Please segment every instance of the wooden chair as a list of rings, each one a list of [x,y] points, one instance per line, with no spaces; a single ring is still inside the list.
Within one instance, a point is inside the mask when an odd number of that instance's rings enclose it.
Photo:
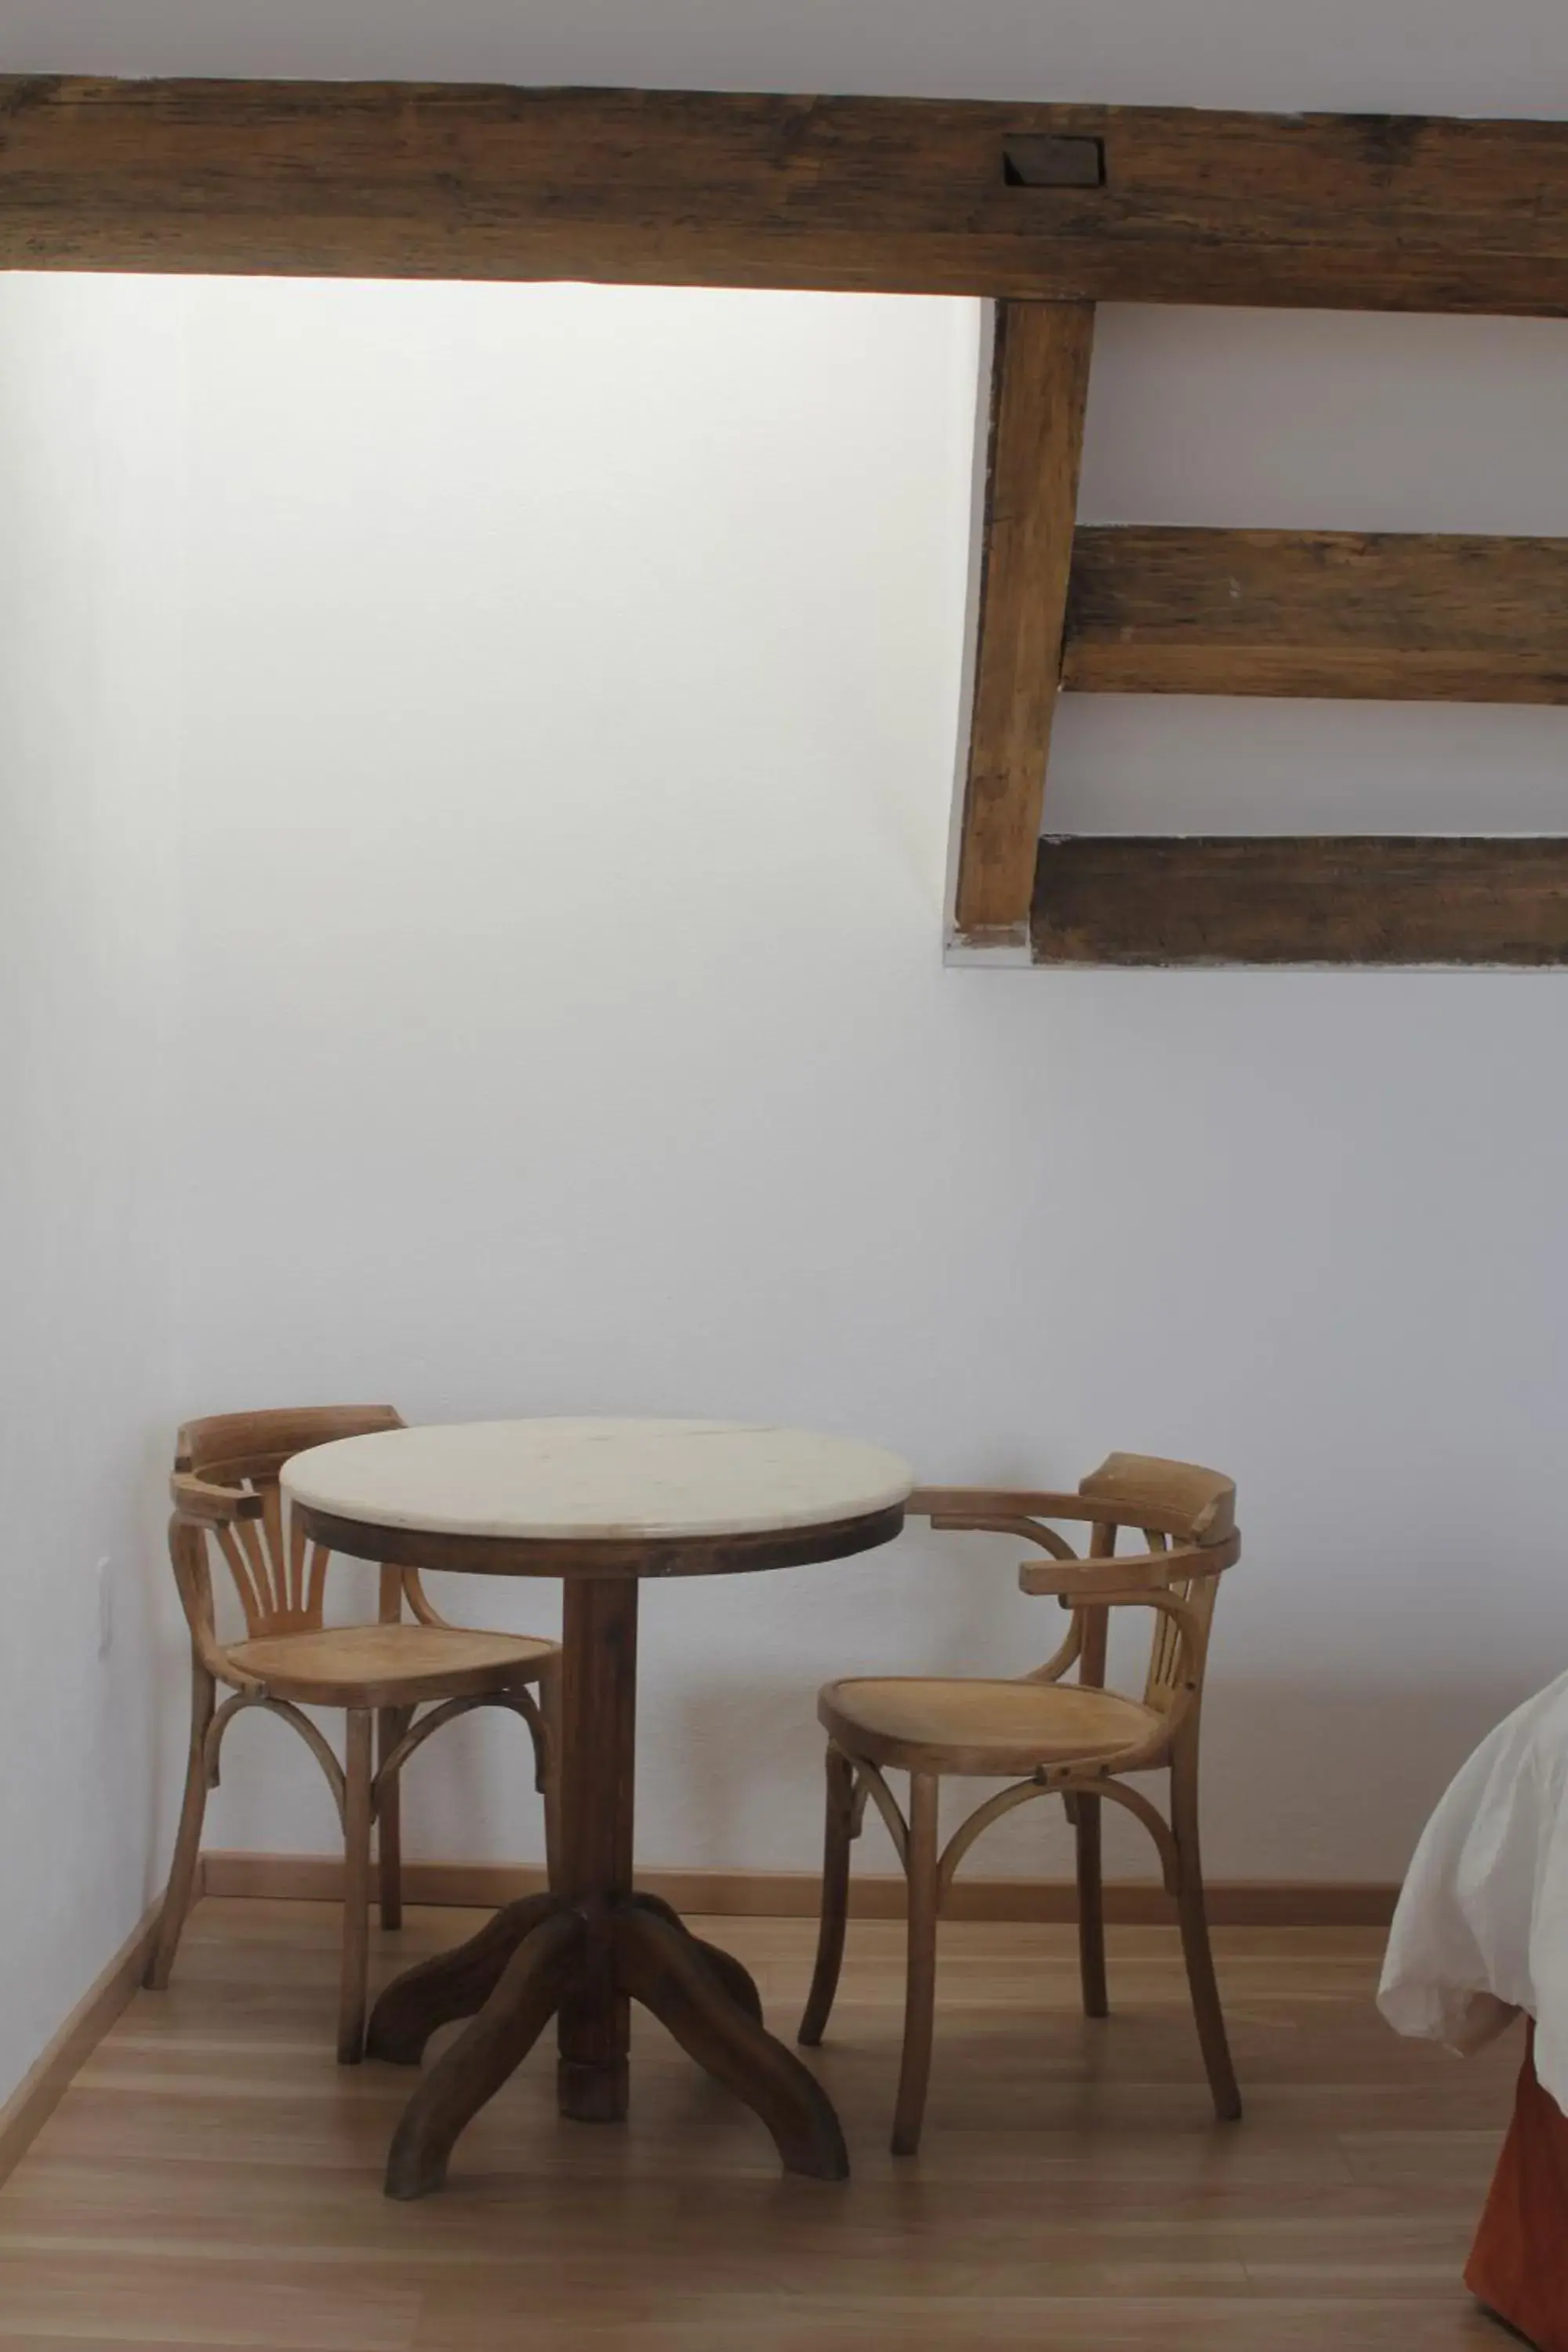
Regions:
[[[181,1428],[171,1488],[174,1507],[168,1532],[174,1573],[193,1640],[192,1732],[184,1803],[148,1986],[166,1988],[195,1887],[207,1792],[218,1785],[221,1742],[238,1713],[260,1706],[298,1730],[321,1767],[337,1804],[345,1843],[344,1916],[337,2054],[345,2064],[361,2059],[364,2034],[373,1824],[377,1826],[380,1910],[384,1927],[401,1925],[400,1775],[412,1756],[440,1727],[481,1706],[504,1706],[524,1717],[534,1740],[537,1783],[545,1797],[547,1856],[553,1872],[555,1811],[552,1754],[559,1649],[552,1641],[452,1627],[429,1604],[416,1569],[382,1568],[379,1622],[331,1628],[322,1622],[330,1552],[287,1521],[278,1475],[290,1455],[332,1440],[405,1426],[391,1406],[277,1410],[200,1419]],[[246,1639],[227,1643],[216,1632],[208,1541],[227,1563],[245,1615]],[[344,1708],[347,1718],[343,1764],[303,1707]],[[232,1694],[218,1705],[218,1685]]]
[[[1019,1570],[1024,1591],[1056,1596],[1072,1616],[1066,1640],[1052,1659],[1019,1680],[900,1678],[838,1680],[822,1689],[817,1712],[829,1735],[824,1884],[818,1957],[799,2040],[820,2042],[836,1992],[844,1946],[851,1841],[858,1834],[868,1796],[882,1813],[909,1879],[905,2038],[891,2147],[912,2155],[919,2143],[931,2057],[937,1916],[959,1864],[981,1833],[1005,1812],[1039,1795],[1062,1795],[1076,1832],[1081,1986],[1087,2015],[1107,2014],[1100,1845],[1102,1799],[1120,1802],[1150,1830],[1161,1855],[1165,1888],[1175,1899],[1198,2033],[1218,2116],[1236,2120],[1242,2111],[1211,1958],[1198,1842],[1198,1741],[1208,1639],[1219,1575],[1240,1556],[1231,1481],[1196,1465],[1113,1454],[1075,1494],[977,1488],[917,1489],[908,1508],[939,1528],[1016,1534],[1048,1555]],[[1155,1612],[1152,1654],[1142,1696],[1134,1701],[1105,1688],[1109,1612],[1128,1606]],[[945,1775],[1003,1777],[1014,1782],[978,1806],[938,1851],[939,1780]],[[1122,1778],[1157,1769],[1170,1773],[1169,1820]],[[1087,1522],[1092,1532],[1081,1559],[1047,1521]],[[890,1767],[910,1774],[907,1822],[883,1774]],[[1117,1559],[1117,1533],[1127,1526],[1143,1530],[1146,1551]]]

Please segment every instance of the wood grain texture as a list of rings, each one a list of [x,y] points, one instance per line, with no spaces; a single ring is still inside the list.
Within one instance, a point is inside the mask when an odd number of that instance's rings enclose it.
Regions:
[[[1009,302],[998,307],[994,356],[992,436],[982,528],[982,560],[973,706],[960,835],[954,919],[957,934],[971,945],[1026,936],[1059,669],[1093,334],[1093,310],[1086,306]]]
[[[1568,837],[1344,836],[1047,838],[1040,843],[1032,927],[1036,964],[1195,964],[1562,966],[1568,963]]]
[[[227,1657],[243,1675],[259,1679],[276,1696],[319,1706],[398,1708],[445,1697],[494,1694],[539,1678],[556,1655],[556,1644],[544,1638],[405,1622],[316,1627],[231,1644]]]
[[[332,2000],[338,1922],[325,1906],[205,1902],[193,1919],[185,1968],[169,1997],[139,1997],[100,2046],[0,2198],[0,2333],[22,2345],[243,2345],[259,2352],[1483,2352],[1503,2341],[1476,2313],[1459,2275],[1511,2102],[1515,2038],[1466,2063],[1390,2034],[1371,2005],[1383,1940],[1377,1931],[1223,1931],[1215,1942],[1250,2112],[1240,2131],[1216,2128],[1194,2084],[1186,1989],[1173,1929],[1113,1931],[1114,2032],[1081,2017],[1072,1929],[943,1923],[940,1937],[937,2057],[921,2156],[912,2166],[885,2149],[902,2022],[903,1929],[895,1922],[852,1924],[833,2035],[812,2063],[845,2121],[855,2172],[842,2188],[779,2179],[769,2143],[742,2106],[703,2085],[657,2023],[637,2020],[637,2099],[625,2132],[591,2131],[558,2118],[542,2050],[468,2130],[460,2190],[412,2209],[382,2200],[380,2169],[407,2077],[368,2065],[341,2076],[321,2047],[318,2019]],[[812,1922],[755,1920],[725,1927],[775,2011],[795,2014],[810,1972]],[[403,1956],[419,1960],[479,1922],[411,1910]]]
[[[850,1847],[860,1827],[855,1770],[848,1759],[830,1742],[826,1753],[826,1796],[824,1848],[817,1946],[811,1985],[796,2038],[805,2047],[819,2046],[832,2009],[842,1967],[847,1931],[851,1870]]]
[[[1237,1927],[1387,1927],[1399,1889],[1389,1882],[1218,1881],[1208,1885],[1211,1914],[1216,1922]],[[658,1894],[685,1915],[738,1917],[817,1918],[821,1879],[813,1872],[638,1868],[638,1890]],[[212,1895],[231,1898],[331,1902],[342,1899],[342,1865],[336,1856],[213,1850],[203,1855],[204,1884]],[[426,1906],[492,1909],[546,1891],[543,1869],[479,1862],[404,1862],[405,1900]],[[943,1916],[975,1921],[1071,1923],[1077,1896],[1071,1882],[1032,1877],[960,1876],[948,1891]],[[1152,1927],[1175,1918],[1173,1901],[1154,1881],[1111,1881],[1105,1887],[1105,1915],[1114,1925]],[[868,1871],[855,1877],[848,1898],[851,1917],[896,1920],[905,1914],[902,1875]]]
[[[1160,1730],[1160,1719],[1149,1709],[1115,1693],[1016,1679],[901,1676],[847,1679],[828,1684],[818,1696],[818,1716],[832,1739],[849,1751],[892,1769],[1005,1777],[1035,1771],[1065,1760],[1096,1759],[1112,1765],[1119,1753],[1143,1748]]]
[[[708,1968],[716,1976],[731,1997],[759,2027],[765,2022],[760,1991],[744,1965],[721,1948],[692,1934],[674,1906],[658,1895],[643,1890],[633,1892],[631,1908],[649,1911],[692,1942]]]
[[[399,1911],[401,1818],[397,1800],[402,1769],[424,1740],[474,1706],[499,1705],[523,1715],[534,1734],[543,1782],[544,1728],[525,1684],[552,1684],[559,1651],[552,1642],[450,1627],[424,1596],[416,1561],[382,1566],[377,1622],[329,1628],[323,1622],[330,1548],[309,1544],[302,1514],[286,1507],[279,1484],[283,1463],[311,1445],[403,1427],[395,1407],[373,1405],[288,1408],[204,1417],[180,1427],[172,1477],[171,1560],[192,1641],[192,1713],[185,1786],[169,1880],[147,1978],[150,1990],[167,1989],[199,1870],[207,1793],[216,1785],[226,1729],[238,1711],[258,1706],[287,1722],[309,1745],[330,1784],[345,1832],[344,1932],[338,2043],[344,2063],[357,2063],[363,2040],[372,1844],[380,1816],[383,1922],[393,1927]],[[209,1546],[216,1546],[230,1572],[247,1622],[247,1640],[225,1643],[216,1630]],[[344,1708],[346,1748],[342,1762],[304,1706]],[[373,1734],[378,1718],[384,1744],[382,1773],[374,1771]],[[217,1685],[232,1693],[215,1712]],[[400,1622],[405,1599],[416,1622]]]
[[[546,1889],[504,1904],[487,1926],[464,1945],[409,1969],[383,1991],[372,2016],[365,2046],[365,2056],[384,2063],[412,2066],[421,2063],[431,2034],[444,2025],[479,2014],[495,1990],[516,1952],[539,1926],[563,1910],[563,1900]]]
[[[1568,701],[1568,539],[1119,527],[1080,528],[1074,544],[1060,682],[1075,691],[1555,703]]]
[[[466,2126],[519,2067],[560,2007],[574,1963],[579,1959],[588,1929],[581,1916],[561,1906],[531,1929],[514,1950],[489,1998],[425,2075],[397,2126],[388,2158],[385,2188],[388,2197],[411,2201],[443,2187],[452,2149]]]
[[[478,1575],[535,1576],[563,1581],[737,1574],[850,1557],[895,1539],[903,1528],[903,1503],[848,1519],[737,1535],[586,1538],[497,1537],[405,1528],[343,1518],[309,1505],[296,1505],[297,1513],[314,1539],[347,1556]]]
[[[664,1895],[633,1892],[637,1629],[640,1580],[664,1547],[650,1538],[639,1564],[622,1575],[572,1575],[573,1543],[556,1539],[556,1570],[564,1580],[559,1706],[550,1727],[560,1814],[546,1912],[514,1948],[514,1929],[536,1906],[513,1904],[466,1947],[400,1976],[375,2004],[369,2044],[399,2058],[421,2049],[436,2028],[465,2014],[470,2021],[416,2093],[396,2134],[385,2179],[389,2196],[414,2200],[442,2185],[456,2138],[502,2087],[552,2014],[558,2018],[557,2102],[562,2115],[581,2123],[623,2123],[627,2113],[632,2002],[648,2007],[700,2063],[754,2108],[772,2133],[786,2169],[837,2180],[848,2164],[831,2105],[797,2059],[764,2030],[759,1991],[743,1965],[688,1932]],[[842,1555],[845,1522],[783,1533],[784,1541],[813,1540],[816,1557]],[[343,1884],[351,1916],[363,1916],[358,1880],[351,1867]],[[539,1547],[530,1538],[519,1541],[525,1573]],[[599,1539],[586,1537],[577,1549],[597,1556]],[[720,1555],[731,1538],[717,1536],[708,1549]]]
[[[1167,1890],[1175,1897],[1197,2031],[1218,2118],[1239,2120],[1241,2105],[1212,1958],[1200,1855],[1198,1790],[1199,1735],[1210,1627],[1221,1577],[1241,1555],[1232,1479],[1201,1465],[1115,1452],[1057,1509],[1042,1493],[1026,1517],[1013,1513],[1019,1489],[920,1490],[910,1502],[937,1529],[993,1533],[1005,1527],[1045,1554],[1018,1571],[1021,1589],[1057,1596],[1073,1613],[1073,1635],[1047,1663],[1015,1681],[973,1676],[849,1677],[823,1686],[817,1710],[829,1739],[823,1934],[800,2038],[816,2044],[825,2033],[837,1973],[834,1914],[843,1912],[837,1818],[845,1809],[834,1757],[847,1759],[856,1780],[847,1824],[868,1798],[884,1818],[909,1879],[907,2021],[891,2145],[895,2154],[913,2156],[919,2147],[932,2055],[938,1919],[960,1864],[991,1825],[1018,1807],[1058,1793],[1078,1832],[1081,1979],[1086,2014],[1103,2017],[1107,2008],[1098,1843],[1099,1810],[1107,1800],[1132,1811],[1154,1839]],[[1131,1606],[1152,1614],[1152,1638],[1139,1700],[1108,1687],[1106,1632],[1111,1610]],[[968,1807],[943,1845],[937,1832],[942,1780],[961,1775],[1014,1781]],[[1122,1779],[1166,1768],[1165,1813]],[[1174,1545],[1145,1521],[1150,1510],[1203,1534]],[[1079,1555],[1049,1519],[1090,1524],[1087,1550]],[[907,1814],[883,1776],[891,1768],[909,1774]],[[1115,1557],[1122,1529],[1148,1548],[1134,1557]]]
[[[1562,313],[1568,310],[1568,126],[1561,122],[1229,112],[921,100],[369,83],[146,81],[12,77],[0,79],[0,267],[620,280],[994,295],[1000,297]]]
[[[772,2136],[785,2171],[836,2183],[848,2179],[849,2159],[841,2126],[829,2099],[809,2070],[785,2046],[767,2033],[751,2000],[737,2000],[707,1956],[711,1948],[648,1906],[633,1904],[619,1914],[615,1923],[617,1979],[666,2028],[693,2061],[753,2110]],[[754,1979],[744,1970],[747,1984],[755,1997]]]
[[[563,1586],[560,1780],[562,1894],[583,1912],[586,1930],[576,1975],[561,2005],[558,2036],[558,2094],[563,2112],[583,2121],[612,2121],[625,2116],[628,2096],[629,1998],[616,1975],[612,1909],[629,1899],[633,1886],[639,1586],[635,1576],[614,1580],[568,1580]]]
[[[143,1979],[155,1947],[162,1906],[154,1904],[70,2011],[33,2065],[0,2107],[0,2184],[4,2183],[49,2118],[79,2070],[121,2014]]]

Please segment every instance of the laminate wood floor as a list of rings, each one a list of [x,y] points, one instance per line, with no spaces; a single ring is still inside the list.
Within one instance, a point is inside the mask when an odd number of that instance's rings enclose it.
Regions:
[[[207,1900],[194,1916],[171,1992],[136,1997],[0,2196],[0,2352],[57,2345],[289,2347],[289,2352],[1426,2352],[1510,2341],[1468,2301],[1459,2273],[1510,2101],[1517,2040],[1468,2064],[1394,2037],[1371,2006],[1382,1936],[1368,1930],[1226,1930],[1218,1962],[1248,2115],[1237,2127],[1212,2122],[1173,1937],[1163,1929],[1111,1930],[1111,2019],[1081,2019],[1070,1929],[961,1922],[942,1929],[936,2058],[923,2153],[911,2162],[887,2153],[900,2021],[900,1927],[852,1921],[843,1984],[819,2069],[843,2116],[856,2172],[847,2187],[781,2178],[763,2128],[637,2016],[631,2121],[621,2128],[563,2123],[553,2111],[553,2048],[542,2048],[460,2142],[447,2194],[411,2207],[382,2199],[382,2160],[411,2077],[377,2065],[340,2071],[332,2060],[338,1915],[325,1905]],[[792,2035],[810,1970],[810,1922],[727,1918],[709,1929],[753,1969],[775,2029]],[[374,1939],[378,1977],[472,1930],[479,1915],[416,1910],[399,1937]]]

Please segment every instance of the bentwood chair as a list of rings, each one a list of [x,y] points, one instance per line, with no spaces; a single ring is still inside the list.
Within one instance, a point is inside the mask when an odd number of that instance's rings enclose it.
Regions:
[[[1101,1868],[1101,1801],[1128,1809],[1155,1838],[1167,1892],[1174,1897],[1198,2033],[1217,2115],[1231,2121],[1242,2112],[1211,1956],[1198,1844],[1198,1743],[1206,1654],[1219,1575],[1239,1557],[1232,1482],[1213,1470],[1115,1453],[1070,1495],[1007,1489],[931,1488],[915,1492],[908,1509],[938,1528],[1016,1534],[1047,1554],[1018,1571],[1025,1592],[1055,1596],[1072,1617],[1065,1641],[1049,1661],[1016,1681],[914,1677],[837,1680],[821,1691],[817,1713],[828,1734],[826,1833],[819,1949],[799,2040],[820,2042],[837,1989],[845,1937],[850,1851],[869,1797],[884,1818],[908,1877],[908,1965],[904,2039],[891,2148],[908,2156],[918,2148],[931,2058],[937,1918],[958,1865],[980,1834],[1006,1811],[1039,1795],[1061,1795],[1076,1833],[1081,1985],[1086,2014],[1107,2014]],[[1110,1612],[1135,1606],[1154,1612],[1152,1656],[1138,1699],[1105,1688]],[[937,1799],[942,1776],[1001,1777],[1012,1782],[973,1811],[939,1851]],[[1124,1777],[1159,1769],[1170,1774],[1168,1819]],[[1086,1522],[1090,1531],[1086,1555],[1078,1555],[1047,1521]],[[891,1768],[910,1775],[907,1821],[884,1775]],[[1142,1529],[1147,1549],[1135,1556],[1115,1557],[1120,1529]]]
[[[417,1570],[382,1567],[378,1622],[327,1626],[323,1617],[330,1556],[287,1511],[279,1482],[281,1466],[292,1454],[333,1440],[405,1426],[393,1407],[287,1409],[203,1418],[181,1428],[172,1481],[171,1559],[192,1638],[192,1723],[184,1801],[147,1985],[166,1988],[195,1890],[207,1792],[218,1785],[221,1742],[238,1713],[258,1706],[287,1721],[305,1740],[330,1784],[345,1837],[344,1914],[338,2028],[339,2062],[355,2063],[363,2053],[373,1828],[376,1831],[381,1921],[387,1929],[401,1925],[400,1778],[410,1758],[440,1727],[479,1706],[500,1706],[522,1716],[533,1738],[537,1784],[544,1795],[547,1855],[553,1872],[555,1810],[552,1753],[559,1648],[552,1641],[452,1627],[427,1601]],[[216,1633],[208,1544],[216,1544],[239,1595],[247,1638],[226,1643]],[[304,1707],[342,1708],[347,1716],[343,1762]]]

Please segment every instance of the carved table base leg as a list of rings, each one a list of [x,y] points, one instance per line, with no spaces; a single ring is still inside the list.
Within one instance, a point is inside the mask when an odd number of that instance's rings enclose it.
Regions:
[[[763,2004],[755,1983],[742,1963],[724,1949],[695,1936],[674,1907],[662,1898],[638,1890],[632,1896],[633,1906],[666,1921],[694,1947],[727,1992],[761,2028],[764,2022]]]
[[[624,2121],[629,2103],[629,2003],[616,1977],[612,1914],[597,1907],[587,1916],[573,1977],[562,2001],[558,2042],[557,2102],[559,2114],[574,2121],[595,2124]]]
[[[850,2172],[847,2149],[833,2105],[809,2071],[732,1997],[699,1941],[645,1906],[631,1905],[618,1914],[616,1922],[616,1974],[624,1989],[656,2015],[693,2059],[753,2108],[773,2136],[786,2170],[826,2179],[845,2179]]]
[[[386,2194],[414,2200],[443,2186],[450,2151],[461,2131],[521,2062],[556,2011],[600,1996],[589,1920],[558,1898],[543,1895],[508,1907],[471,1943],[407,1972],[381,1996],[372,2054],[415,2060],[437,2025],[478,2008],[469,2023],[433,2066],[399,2123],[388,2161]],[[771,2132],[786,2170],[830,2180],[848,2177],[847,2154],[834,2108],[816,2079],[794,2054],[763,2030],[757,1988],[741,1962],[695,1936],[661,1898],[637,1894],[601,1921],[616,2004],[633,1998],[657,2016],[689,2055],[752,2107]],[[607,2113],[603,2099],[589,2099],[584,2107],[562,2111],[609,2121],[626,2112],[623,2098]]]
[[[669,1905],[632,1890],[637,1582],[631,1575],[568,1579],[565,1589],[559,1767],[561,1835],[556,1891],[510,1906],[471,1942],[405,1973],[383,1993],[371,2021],[369,2055],[416,2063],[436,2027],[463,2016],[472,2021],[431,2069],[403,2117],[393,2144],[385,2187],[390,2196],[414,2199],[441,2186],[457,2136],[521,2062],[553,2014],[560,2013],[558,2101],[561,2114],[581,2121],[616,2122],[626,2112],[630,2000],[638,2000],[662,2021],[688,2053],[750,2105],[771,2131],[786,2169],[832,2180],[848,2175],[843,2136],[829,2100],[802,2063],[764,2031],[758,1988],[739,1960],[691,1935]]]
[[[390,2151],[385,2184],[387,2196],[406,2200],[422,2196],[443,2186],[450,2152],[459,2133],[517,2067],[557,2011],[585,1936],[585,1924],[577,1914],[557,1908],[517,1947],[483,2008],[431,2069],[400,2121]]]
[[[476,1937],[405,1971],[385,1989],[374,2007],[365,2044],[365,2056],[391,2063],[418,2065],[430,2036],[443,2024],[476,2015],[492,1996],[514,1954],[537,1927],[565,1907],[561,1897],[547,1892],[507,1905]]]

